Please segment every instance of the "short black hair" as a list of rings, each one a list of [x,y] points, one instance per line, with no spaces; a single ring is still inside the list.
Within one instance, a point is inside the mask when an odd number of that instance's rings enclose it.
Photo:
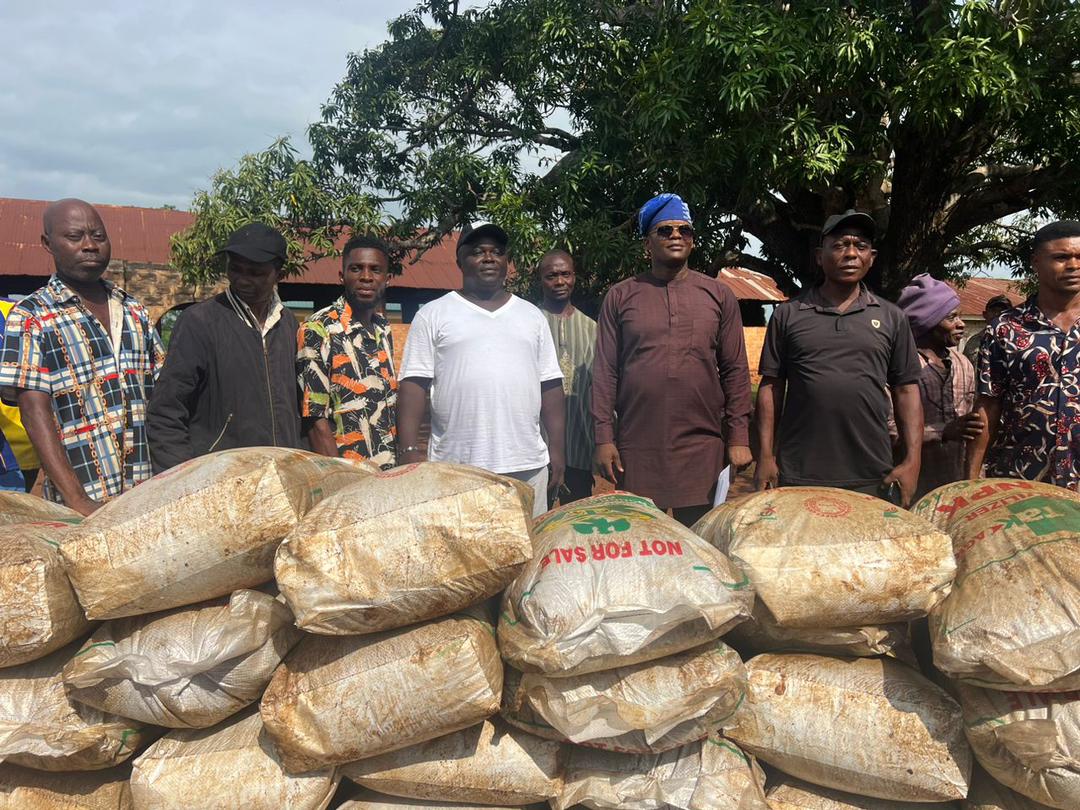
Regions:
[[[1050,223],[1039,229],[1033,237],[1032,250],[1036,250],[1044,244],[1059,239],[1080,237],[1080,221],[1074,220],[1063,220]]]
[[[552,249],[544,253],[541,257],[537,265],[538,270],[541,268],[548,259],[561,258],[568,260],[572,266],[575,265],[573,256],[565,249]]]
[[[368,234],[358,234],[352,236],[345,244],[342,250],[342,267],[344,268],[348,256],[353,250],[360,249],[374,249],[382,252],[387,259],[388,265],[390,261],[390,254],[389,249],[385,241],[376,236]]]

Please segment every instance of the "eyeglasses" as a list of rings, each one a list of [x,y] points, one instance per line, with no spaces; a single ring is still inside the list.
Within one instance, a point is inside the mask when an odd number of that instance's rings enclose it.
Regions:
[[[661,225],[656,227],[654,233],[665,239],[672,237],[677,230],[680,237],[691,239],[694,235],[694,228],[690,225],[680,225],[676,226],[670,225]]]

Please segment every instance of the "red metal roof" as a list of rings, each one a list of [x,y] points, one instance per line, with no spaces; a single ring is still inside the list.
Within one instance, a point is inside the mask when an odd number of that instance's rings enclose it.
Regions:
[[[962,286],[953,282],[949,282],[960,296],[960,305],[959,310],[962,317],[981,318],[986,302],[991,298],[998,295],[1006,295],[1014,305],[1022,302],[1024,298],[1016,282],[1006,279],[972,277]]]
[[[402,273],[391,280],[390,286],[421,289],[456,290],[461,288],[462,279],[460,270],[457,266],[455,253],[458,235],[452,234],[426,252],[414,264],[410,255],[402,262]],[[319,259],[308,264],[306,272],[302,276],[287,279],[296,283],[326,284],[339,285],[340,255]],[[340,250],[346,241],[343,237],[336,246]]]
[[[766,302],[782,302],[788,299],[777,286],[773,279],[763,274],[740,267],[728,267],[721,270],[718,275],[718,279],[730,287],[739,300]]]
[[[102,205],[95,205],[103,220],[110,237],[113,258],[140,263],[169,264],[169,236],[191,225],[193,218],[189,212],[171,210]],[[42,216],[48,201],[0,198],[0,274],[13,275],[48,276],[53,270],[52,258],[40,245]]]
[[[111,241],[113,259],[137,263],[170,264],[170,236],[192,225],[194,215],[184,211],[95,204],[105,224]],[[48,201],[0,198],[0,275],[49,276],[53,269],[51,257],[40,245],[41,220]],[[408,256],[404,262],[402,274],[393,278],[392,286],[421,289],[452,290],[461,288],[461,274],[455,260],[457,235],[451,234],[413,263]],[[742,300],[777,302],[787,300],[770,277],[742,268],[732,267],[721,270],[719,277]],[[340,257],[328,257],[310,262],[304,275],[288,279],[292,283],[339,284]]]
[[[170,236],[192,225],[194,215],[184,211],[95,204],[109,233],[113,259],[137,263],[170,264]],[[0,198],[0,275],[49,276],[53,270],[52,258],[40,245],[42,216],[49,201]],[[430,250],[415,264],[405,263],[403,274],[394,278],[392,284],[399,287],[446,290],[460,289],[461,275],[454,258],[455,235]],[[329,257],[309,263],[306,273],[288,280],[295,283],[338,284],[339,257]]]

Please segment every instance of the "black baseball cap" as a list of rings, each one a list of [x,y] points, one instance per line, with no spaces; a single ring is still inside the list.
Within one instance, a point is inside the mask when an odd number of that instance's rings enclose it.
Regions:
[[[277,259],[283,262],[287,259],[287,241],[277,230],[261,223],[253,222],[240,227],[231,234],[227,244],[218,253],[231,253],[253,262],[264,263]]]
[[[876,224],[874,220],[869,214],[852,209],[848,209],[841,214],[833,215],[827,218],[822,228],[821,234],[822,238],[844,225],[854,225],[868,232],[872,241],[876,236]]]
[[[509,242],[509,236],[503,228],[489,221],[482,220],[469,223],[463,227],[458,244],[459,248],[464,246],[482,237],[489,237],[494,239],[505,248]]]

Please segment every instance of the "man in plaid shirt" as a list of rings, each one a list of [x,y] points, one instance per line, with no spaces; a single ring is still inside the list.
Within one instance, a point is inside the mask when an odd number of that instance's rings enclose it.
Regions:
[[[88,515],[110,499],[152,476],[145,427],[146,405],[164,355],[161,344],[144,308],[116,286],[102,278],[112,254],[108,236],[97,210],[81,200],[66,199],[51,204],[44,213],[42,244],[54,258],[55,272],[46,285],[16,305],[6,321],[0,358],[0,398],[19,406],[27,432],[43,464],[45,497]]]

